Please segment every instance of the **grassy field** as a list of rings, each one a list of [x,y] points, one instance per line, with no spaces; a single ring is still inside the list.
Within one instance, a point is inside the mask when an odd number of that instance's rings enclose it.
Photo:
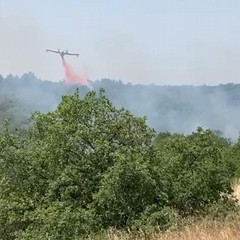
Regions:
[[[114,231],[109,231],[105,238],[111,240],[132,240],[136,239],[143,240],[147,239],[152,240],[240,240],[240,221],[235,220],[224,224],[219,224],[204,222],[191,226],[187,227],[180,231],[172,231],[164,233],[158,233],[146,236],[143,235],[135,236],[133,234]]]

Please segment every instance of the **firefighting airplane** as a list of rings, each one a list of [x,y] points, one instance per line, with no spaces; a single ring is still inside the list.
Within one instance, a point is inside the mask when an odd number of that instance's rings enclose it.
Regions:
[[[58,51],[47,49],[46,48],[46,52],[50,52],[59,54],[63,60],[65,54],[66,55],[77,56],[78,58],[79,54],[75,53],[70,53],[66,50],[67,51],[60,51],[60,49],[56,50]]]

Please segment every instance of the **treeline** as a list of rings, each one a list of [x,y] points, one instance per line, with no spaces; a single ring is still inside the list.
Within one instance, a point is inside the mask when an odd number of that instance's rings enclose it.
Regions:
[[[36,112],[31,118],[30,127],[24,132],[17,129],[14,133],[8,129],[9,123],[5,122],[0,138],[0,234],[2,239],[81,239],[87,236],[104,231],[109,228],[124,229],[129,229],[142,232],[157,229],[165,230],[177,225],[189,218],[210,216],[214,219],[224,218],[230,213],[238,211],[233,194],[232,183],[234,179],[239,176],[240,142],[232,143],[215,132],[210,130],[205,130],[200,127],[189,135],[175,134],[164,132],[158,134],[146,124],[146,119],[136,117],[124,108],[116,108],[105,95],[103,89],[98,93],[92,91],[87,93],[84,98],[79,97],[79,92],[63,97],[56,110],[46,113]]]
[[[91,87],[97,91],[102,86],[106,91],[106,95],[116,107],[124,107],[129,110],[136,116],[140,117],[147,116],[147,124],[159,132],[165,132],[165,131],[189,134],[199,126],[215,130],[221,131],[224,137],[231,138],[237,141],[240,128],[240,123],[238,120],[240,116],[240,84],[231,84],[212,86],[166,86],[149,85],[142,85],[124,84],[123,82],[106,79],[91,82]],[[0,122],[7,116],[11,117],[17,124],[27,125],[27,120],[32,112],[37,110],[42,112],[46,112],[55,110],[60,101],[62,95],[73,93],[78,86],[66,86],[63,82],[55,83],[48,81],[40,81],[32,72],[19,77],[10,75],[5,78],[0,77],[0,99],[1,107]],[[87,86],[79,86],[80,94],[83,98],[89,90]],[[16,109],[19,109],[17,114]]]

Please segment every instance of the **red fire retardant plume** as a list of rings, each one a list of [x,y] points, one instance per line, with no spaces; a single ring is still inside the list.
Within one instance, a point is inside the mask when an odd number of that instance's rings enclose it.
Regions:
[[[65,74],[65,79],[66,83],[70,85],[75,84],[89,85],[89,82],[86,77],[82,76],[81,76],[74,71],[70,65],[66,63],[65,59],[63,57],[62,62],[64,68]]]

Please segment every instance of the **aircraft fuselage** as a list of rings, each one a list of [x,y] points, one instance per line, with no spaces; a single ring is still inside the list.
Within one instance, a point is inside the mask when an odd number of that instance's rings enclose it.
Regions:
[[[61,50],[56,51],[54,50],[46,49],[46,52],[50,52],[59,54],[63,60],[65,55],[76,56],[78,57],[80,55],[77,53],[70,53],[67,51],[63,52],[65,51],[59,51]]]

